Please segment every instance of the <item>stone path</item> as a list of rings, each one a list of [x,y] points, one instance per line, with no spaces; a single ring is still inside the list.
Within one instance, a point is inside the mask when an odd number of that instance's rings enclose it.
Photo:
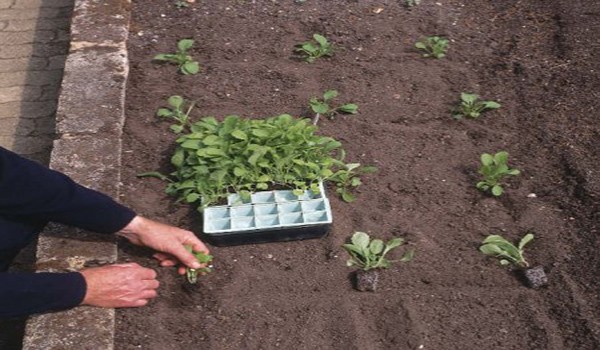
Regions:
[[[10,149],[29,158],[47,164],[55,132],[55,118],[57,103],[66,55],[69,48],[69,30],[74,0],[0,0],[0,146]]]
[[[10,149],[29,158],[48,165],[55,130],[55,116],[65,61],[69,48],[69,31],[74,0],[0,0],[0,146]],[[20,350],[25,324],[25,319],[0,320],[0,350]],[[27,269],[34,260],[34,246],[24,251],[15,261],[12,269],[21,270]]]

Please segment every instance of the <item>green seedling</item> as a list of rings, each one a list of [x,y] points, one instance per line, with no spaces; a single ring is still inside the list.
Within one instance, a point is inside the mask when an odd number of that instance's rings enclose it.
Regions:
[[[188,50],[193,46],[194,41],[191,39],[181,39],[177,44],[177,52],[172,54],[157,54],[153,59],[159,61],[164,61],[177,64],[181,73],[185,75],[191,75],[196,74],[200,71],[199,63],[193,60],[193,58],[188,54]]]
[[[438,36],[429,36],[414,44],[416,48],[424,51],[423,57],[430,58],[437,58],[437,59],[445,57],[447,52],[449,43],[448,39],[443,38]]]
[[[483,254],[500,258],[500,264],[505,266],[511,264],[520,268],[526,268],[530,266],[524,258],[523,254],[525,245],[532,241],[535,236],[531,233],[527,233],[520,241],[518,247],[499,235],[490,235],[486,237],[479,249]]]
[[[411,7],[416,6],[420,4],[421,0],[405,0],[405,4],[407,7]]]
[[[356,200],[356,196],[351,191],[362,184],[360,176],[367,174],[376,172],[378,168],[371,166],[362,166],[358,163],[350,163],[344,165],[344,167],[331,176],[330,180],[336,184],[336,193],[341,196],[342,199],[347,202],[352,202]],[[342,157],[344,156],[342,151]]]
[[[338,113],[356,114],[358,110],[358,106],[356,104],[352,103],[345,104],[334,108],[330,106],[330,102],[336,97],[338,96],[338,92],[335,90],[328,90],[323,94],[323,98],[322,100],[315,97],[311,98],[309,102],[310,106],[312,110],[316,115],[313,124],[317,125],[320,115],[323,115],[331,119]]]
[[[483,180],[477,183],[476,186],[479,190],[486,191],[491,190],[491,193],[495,196],[499,196],[505,191],[500,183],[505,177],[510,175],[512,176],[519,175],[520,171],[516,169],[512,169],[508,167],[507,162],[509,154],[503,150],[493,155],[487,153],[481,154],[481,166],[478,172],[483,176]]]
[[[172,119],[178,123],[170,126],[171,130],[176,133],[181,133],[184,129],[185,126],[189,125],[189,115],[195,104],[194,102],[188,103],[183,97],[176,95],[169,97],[167,101],[169,106],[165,108],[158,108],[156,115],[159,117]]]
[[[385,243],[379,239],[370,239],[369,235],[363,232],[355,232],[351,238],[351,244],[343,244],[343,248],[348,252],[351,257],[347,262],[347,266],[356,266],[363,270],[367,271],[372,269],[383,268],[389,268],[394,261],[389,260],[385,257],[387,253],[396,248],[404,243],[403,238],[394,238]],[[399,261],[404,262],[411,261],[414,255],[414,250],[408,250]]]
[[[479,100],[479,96],[475,94],[471,94],[463,92],[461,95],[461,100],[460,104],[456,107],[453,114],[454,118],[459,119],[463,117],[472,118],[478,118],[482,112],[486,110],[493,109],[497,109],[501,107],[501,105],[494,101],[483,101]]]
[[[189,3],[187,1],[183,0],[179,0],[174,2],[174,6],[179,9],[181,9],[189,7]]]
[[[202,275],[212,272],[212,267],[208,264],[213,261],[213,256],[206,254],[203,252],[193,252],[192,247],[186,245],[185,248],[191,253],[192,253],[200,264],[206,265],[206,266],[198,269],[186,268],[186,278],[189,283],[194,284],[197,282],[197,278],[199,274]]]
[[[344,162],[345,153],[337,140],[317,134],[318,127],[312,125],[308,119],[299,119],[286,114],[265,119],[247,119],[236,116],[226,116],[222,122],[213,117],[207,117],[191,124],[186,118],[171,118],[180,122],[182,133],[178,134],[176,150],[170,161],[176,170],[169,175],[153,172],[137,175],[161,178],[168,182],[166,192],[187,203],[196,205],[199,211],[209,205],[225,199],[232,193],[238,193],[243,201],[248,199],[251,193],[275,187],[292,189],[294,194],[301,195],[307,190],[319,194],[319,181],[333,182],[343,199],[353,200],[352,192],[360,185],[360,175],[374,171],[373,167],[363,167],[358,164],[348,164]]]
[[[313,37],[314,41],[310,41],[306,42],[296,45],[295,51],[299,53],[305,57],[305,61],[309,63],[313,62],[317,59],[321,57],[326,56],[330,57],[333,56],[333,47],[323,35],[318,34],[314,34]]]

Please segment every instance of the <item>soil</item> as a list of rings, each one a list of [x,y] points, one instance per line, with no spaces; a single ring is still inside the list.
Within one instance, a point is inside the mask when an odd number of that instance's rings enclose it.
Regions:
[[[123,202],[144,215],[202,233],[200,215],[164,194],[164,183],[156,179],[137,179],[135,174],[156,169],[168,174],[174,136],[154,114],[168,96],[178,94],[198,103],[192,117],[238,115],[256,119],[285,113],[308,117],[308,99],[332,88],[340,91],[339,103],[356,102],[360,114],[320,120],[320,132],[344,142],[348,161],[378,166],[379,172],[364,178],[355,203],[344,203],[330,192],[334,221],[329,235],[322,239],[230,247],[212,247],[215,271],[190,287],[171,269],[157,268],[161,285],[159,296],[145,308],[117,310],[116,349],[458,349],[600,349],[600,306],[599,203],[600,189],[599,58],[600,2],[585,0],[425,1],[409,10],[399,1],[291,1],[198,1],[178,11],[169,0],[134,1],[130,43],[131,72],[127,94],[127,116],[123,160]],[[382,271],[377,294],[354,291],[342,245],[354,231],[364,231],[381,238],[404,237],[416,251],[415,260]],[[531,264],[545,267],[550,285],[538,290],[527,288],[511,272],[477,250],[485,235],[500,234],[516,242],[528,230],[536,235],[524,254]],[[523,173],[508,180],[503,196],[495,199],[475,189],[480,153],[508,150],[510,165]],[[191,55],[201,63],[203,72],[194,76],[179,75],[176,66],[152,63],[154,54],[172,52],[180,38],[196,39]],[[483,99],[499,101],[503,106],[474,120],[454,120],[450,112],[462,91],[480,94]],[[308,40],[314,33],[324,34],[337,48],[335,55],[309,64],[294,57],[293,45]],[[412,47],[419,38],[438,34],[452,39],[446,59],[425,59]],[[121,259],[156,267],[148,251],[121,244]]]

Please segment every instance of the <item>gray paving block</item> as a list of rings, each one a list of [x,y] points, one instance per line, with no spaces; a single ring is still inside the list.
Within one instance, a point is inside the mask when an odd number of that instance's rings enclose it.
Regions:
[[[129,9],[129,1],[115,0],[93,0],[89,1],[76,1],[74,11],[76,14],[73,19],[71,31],[72,41],[79,42],[86,42],[103,44],[107,42],[124,43],[128,37]]]
[[[76,50],[71,53],[67,60],[62,86],[63,91],[60,98],[57,116],[57,129],[59,133],[108,133],[113,134],[120,129],[123,121],[123,106],[126,77],[128,72],[127,57],[125,48],[103,48],[99,49],[79,46],[73,43]]]

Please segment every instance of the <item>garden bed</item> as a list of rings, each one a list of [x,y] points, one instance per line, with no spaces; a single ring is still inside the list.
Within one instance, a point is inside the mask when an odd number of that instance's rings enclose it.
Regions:
[[[164,194],[164,183],[156,179],[137,179],[136,174],[155,169],[169,174],[175,136],[155,114],[170,95],[181,95],[198,103],[191,117],[237,115],[258,119],[285,113],[309,117],[308,100],[330,88],[340,91],[339,102],[357,102],[360,113],[320,119],[320,133],[342,141],[349,161],[378,166],[379,172],[364,177],[356,202],[346,203],[330,193],[333,225],[328,237],[313,240],[213,248],[215,271],[190,287],[171,269],[157,268],[161,285],[159,297],[147,307],[117,311],[116,349],[179,349],[190,348],[229,349],[478,349],[596,349],[600,347],[598,227],[600,125],[596,117],[599,63],[592,30],[598,29],[600,6],[581,0],[567,4],[560,1],[427,1],[408,10],[400,1],[200,1],[178,10],[171,1],[133,1],[130,46],[131,71],[128,86],[123,161],[123,201],[143,215],[201,232],[201,215]],[[378,293],[359,293],[352,288],[346,254],[341,247],[355,230],[384,238],[403,237],[416,252],[413,262],[396,264],[381,274]],[[515,241],[530,229],[536,236],[526,249],[528,260],[547,269],[549,286],[539,290],[528,289],[514,275],[477,250],[488,234],[500,234]],[[476,189],[480,153],[509,151],[511,165],[522,172],[509,180],[502,197],[494,198]],[[154,54],[172,52],[181,38],[196,39],[191,53],[203,69],[198,75],[181,76],[175,66],[151,62]],[[503,106],[476,119],[453,120],[451,112],[462,92],[474,92]],[[324,34],[337,48],[334,56],[308,64],[294,57],[293,47],[316,33]],[[446,58],[426,59],[413,47],[417,39],[436,34],[452,39]],[[156,267],[148,252],[122,244],[119,258]]]

